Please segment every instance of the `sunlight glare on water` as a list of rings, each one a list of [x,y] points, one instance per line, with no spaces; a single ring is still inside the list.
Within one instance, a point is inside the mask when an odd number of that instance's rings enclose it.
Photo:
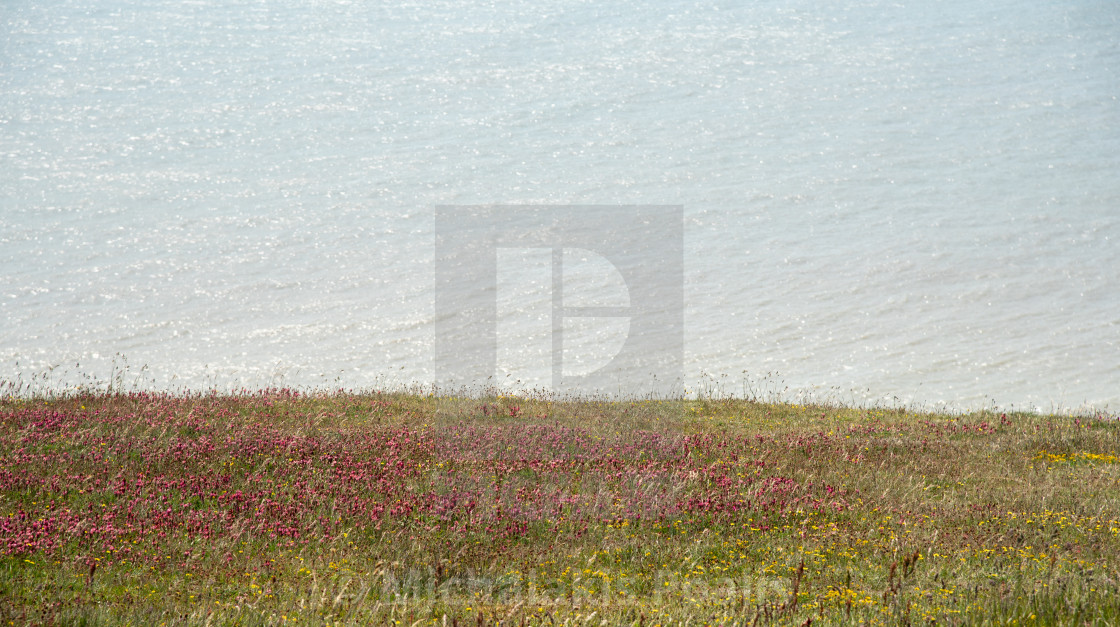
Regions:
[[[0,107],[0,379],[21,380],[49,371],[58,384],[107,379],[127,359],[132,384],[161,388],[391,385],[432,380],[434,209],[437,204],[671,204],[685,207],[685,386],[694,391],[708,373],[735,394],[751,379],[776,372],[791,394],[816,394],[853,402],[1056,408],[1120,406],[1120,101],[1120,6],[1099,2],[691,2],[326,2],[14,0],[5,5]]]

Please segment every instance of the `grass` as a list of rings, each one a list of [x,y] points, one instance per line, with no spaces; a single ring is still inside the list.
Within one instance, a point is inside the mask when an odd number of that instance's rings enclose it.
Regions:
[[[507,625],[1120,624],[1120,421],[1107,415],[957,414],[718,400],[605,402],[341,392],[306,396],[287,389],[240,395],[92,394],[0,400],[0,618],[2,624],[295,624]]]

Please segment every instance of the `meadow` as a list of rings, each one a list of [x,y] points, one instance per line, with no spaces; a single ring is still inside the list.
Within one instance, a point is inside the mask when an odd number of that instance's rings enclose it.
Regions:
[[[993,411],[959,414],[707,398],[624,402],[414,393],[307,393],[277,389],[245,394],[87,393],[0,399],[0,620],[4,624],[391,625],[974,625],[1120,625],[1120,422],[1113,414],[1047,415]]]

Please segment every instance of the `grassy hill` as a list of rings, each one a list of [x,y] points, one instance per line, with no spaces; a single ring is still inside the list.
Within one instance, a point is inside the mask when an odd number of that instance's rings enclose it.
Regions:
[[[415,394],[314,394],[273,390],[247,395],[98,394],[0,400],[0,617],[4,624],[383,624],[419,625],[920,624],[1116,624],[1120,619],[1120,421],[1108,415],[1056,416],[986,412],[963,415],[739,401],[558,402],[512,397],[469,398]]]

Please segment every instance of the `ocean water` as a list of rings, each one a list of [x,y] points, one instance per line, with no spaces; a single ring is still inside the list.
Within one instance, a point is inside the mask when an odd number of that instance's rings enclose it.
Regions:
[[[433,216],[437,204],[683,204],[685,219],[685,389],[825,398],[864,404],[1116,410],[1120,402],[1120,5],[1113,2],[705,1],[701,2],[540,0],[404,2],[249,0],[8,0],[0,18],[0,380],[58,387],[96,381],[162,389],[292,386],[363,387],[432,382],[434,341]]]

